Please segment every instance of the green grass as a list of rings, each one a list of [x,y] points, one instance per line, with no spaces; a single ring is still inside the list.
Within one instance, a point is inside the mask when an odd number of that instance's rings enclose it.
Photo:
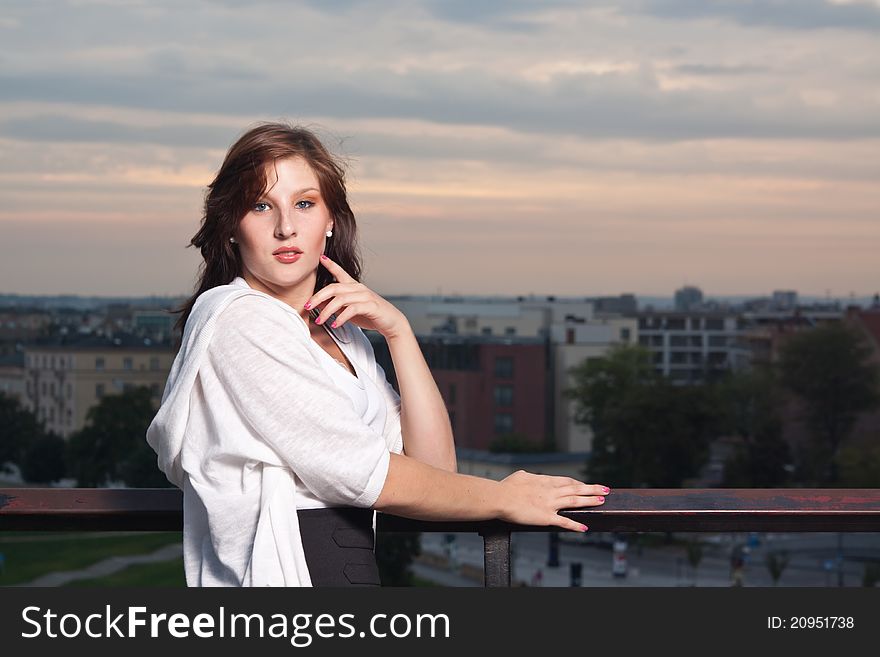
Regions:
[[[182,542],[182,532],[127,532],[114,535],[97,535],[93,533],[0,532],[0,552],[5,556],[5,568],[0,574],[0,586],[25,583],[51,572],[81,569],[110,557],[150,553],[166,545]]]
[[[179,558],[165,562],[132,565],[114,574],[99,578],[76,580],[64,585],[68,587],[186,587],[183,559]]]
[[[186,587],[184,572],[183,559],[179,558],[168,562],[132,565],[112,575],[99,578],[78,580],[66,584],[67,587]],[[436,583],[413,576],[413,586],[420,587],[437,587]]]
[[[0,572],[0,586],[26,583],[48,573],[81,569],[110,557],[150,553],[166,545],[182,542],[182,532],[42,532],[0,531],[0,552],[5,558],[5,571]],[[134,564],[116,573],[104,577],[76,580],[64,585],[70,587],[186,587],[183,558],[156,563]],[[432,582],[414,576],[413,586],[438,586]]]
[[[432,581],[421,578],[417,576],[413,576],[413,587],[435,587],[440,586]]]

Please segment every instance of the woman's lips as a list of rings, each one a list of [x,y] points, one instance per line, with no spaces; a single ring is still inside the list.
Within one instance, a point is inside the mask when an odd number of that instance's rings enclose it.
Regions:
[[[299,259],[302,253],[298,252],[288,251],[274,254],[274,257],[279,261],[283,263],[291,263],[295,262]]]

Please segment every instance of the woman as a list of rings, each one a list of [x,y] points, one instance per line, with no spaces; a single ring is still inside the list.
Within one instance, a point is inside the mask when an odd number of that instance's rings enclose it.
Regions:
[[[200,248],[204,262],[197,291],[181,310],[182,343],[169,375],[160,408],[146,435],[157,454],[160,468],[184,493],[184,562],[188,586],[259,586],[380,585],[374,552],[375,510],[412,518],[431,520],[476,520],[498,518],[512,522],[585,531],[587,527],[557,514],[558,509],[601,505],[609,489],[568,478],[517,472],[500,482],[457,473],[453,437],[446,409],[405,315],[361,282],[355,219],[347,200],[343,170],[310,130],[271,122],[248,130],[231,148],[207,193],[202,227],[190,243]],[[402,396],[390,386],[362,329],[376,330],[387,340]]]

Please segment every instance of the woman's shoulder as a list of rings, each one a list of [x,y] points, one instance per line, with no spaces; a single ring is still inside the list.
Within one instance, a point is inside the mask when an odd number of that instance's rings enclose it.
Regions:
[[[277,332],[279,328],[288,332],[292,330],[302,337],[309,337],[308,328],[303,320],[295,310],[288,305],[262,292],[251,290],[234,296],[218,311],[216,320],[218,324],[229,325],[233,324],[247,330]]]
[[[212,288],[199,296],[200,303],[196,304],[187,323],[192,325],[191,330],[201,335],[198,339],[214,345],[228,338],[233,339],[248,336],[257,341],[290,340],[291,336],[308,339],[308,328],[293,308],[269,295],[256,290],[225,285]]]

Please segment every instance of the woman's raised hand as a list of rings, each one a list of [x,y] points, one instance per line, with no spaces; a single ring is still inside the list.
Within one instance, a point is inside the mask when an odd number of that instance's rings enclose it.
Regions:
[[[359,327],[377,331],[387,339],[403,327],[408,325],[408,321],[403,313],[392,304],[363,284],[357,281],[337,263],[322,254],[320,261],[338,282],[327,285],[312,296],[305,305],[306,310],[327,302],[314,322],[320,324],[327,320],[331,315],[336,314],[336,319],[332,326],[337,327],[350,320]]]
[[[604,503],[604,496],[611,491],[607,486],[584,483],[570,477],[541,475],[520,470],[511,474],[500,482],[505,490],[504,498],[505,506],[500,519],[517,524],[543,526],[558,526],[562,528],[577,531],[586,531],[586,526],[576,521],[559,515],[558,510],[597,506]]]

